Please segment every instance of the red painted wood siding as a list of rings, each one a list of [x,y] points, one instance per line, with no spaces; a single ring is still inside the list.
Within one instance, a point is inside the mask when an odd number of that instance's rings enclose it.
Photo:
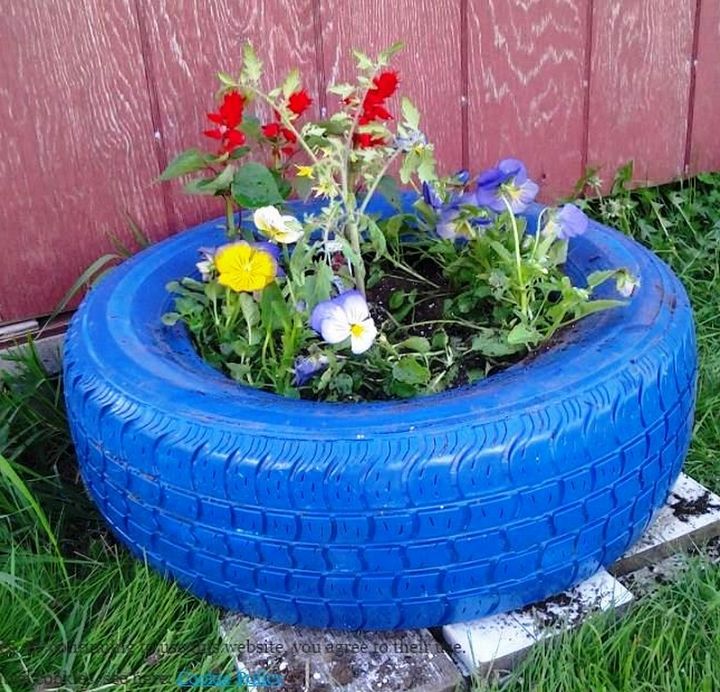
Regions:
[[[127,209],[155,239],[222,211],[213,200],[184,197],[178,185],[152,182],[169,158],[182,148],[201,144],[206,112],[213,105],[214,72],[236,67],[243,41],[252,38],[274,78],[297,64],[316,99],[315,112],[335,104],[324,88],[351,71],[350,48],[375,51],[401,38],[407,49],[397,58],[405,92],[422,107],[425,126],[446,171],[465,165],[476,171],[503,156],[522,156],[541,185],[544,200],[568,192],[586,165],[600,166],[607,180],[618,165],[633,157],[639,181],[664,182],[684,173],[720,168],[720,130],[716,125],[720,94],[720,0],[360,0],[117,0],[113,1],[29,0],[6,4],[0,17],[0,130],[2,136],[0,230],[0,322],[49,313],[85,266],[111,248],[106,232],[127,236],[121,212]]]

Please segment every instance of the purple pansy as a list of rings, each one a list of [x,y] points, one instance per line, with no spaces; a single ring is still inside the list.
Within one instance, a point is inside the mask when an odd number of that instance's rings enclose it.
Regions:
[[[315,375],[326,368],[328,364],[328,358],[322,354],[296,358],[293,371],[294,375],[293,384],[298,386],[304,385]]]
[[[538,185],[528,177],[527,170],[524,164],[516,159],[504,159],[495,167],[485,171],[478,176],[476,186],[476,205],[482,206],[499,213],[506,211],[508,204],[513,213],[519,213],[525,210],[529,204],[533,202],[539,190]]]
[[[471,219],[461,216],[462,206],[476,206],[475,195],[465,192],[453,192],[446,203],[434,187],[427,183],[423,183],[423,197],[425,202],[435,211],[438,216],[436,231],[439,237],[446,240],[454,240],[460,238],[468,239],[474,236],[474,227],[488,225],[491,219],[484,217],[479,217]],[[455,177],[459,185],[464,185],[470,177],[465,169],[456,172]]]
[[[560,240],[564,240],[584,234],[588,228],[589,220],[583,211],[574,204],[569,203],[556,210],[551,211],[547,222],[542,231],[544,235],[553,235]]]

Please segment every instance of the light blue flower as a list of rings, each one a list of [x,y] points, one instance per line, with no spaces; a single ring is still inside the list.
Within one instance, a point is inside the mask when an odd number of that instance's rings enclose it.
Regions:
[[[433,185],[423,182],[423,198],[427,205],[431,207],[438,217],[436,227],[436,231],[439,237],[446,240],[467,239],[475,237],[477,228],[490,224],[491,220],[488,216],[470,217],[463,213],[463,206],[477,206],[474,195],[461,190],[452,192],[448,196],[447,202],[444,200]],[[455,183],[463,187],[470,176],[467,171],[463,169],[455,174]]]
[[[293,382],[295,386],[300,386],[306,384],[312,377],[326,368],[329,362],[327,357],[321,353],[314,355],[296,358],[293,371],[294,375]]]
[[[547,222],[541,232],[545,235],[552,235],[561,240],[567,240],[572,237],[580,236],[586,232],[589,224],[589,220],[585,213],[574,204],[569,203],[558,209],[550,211]]]
[[[427,145],[427,137],[421,132],[416,130],[411,132],[406,136],[396,136],[394,140],[394,146],[401,151],[405,153],[408,153],[416,148],[421,149]]]
[[[528,177],[527,170],[524,164],[516,159],[504,159],[495,167],[485,171],[478,176],[476,187],[476,203],[498,213],[506,211],[506,202],[510,207],[513,213],[520,213],[526,209],[529,204],[533,202],[539,190],[538,185]]]
[[[360,354],[368,350],[373,344],[377,333],[377,329],[371,316],[365,298],[356,290],[350,290],[334,298],[318,303],[313,310],[310,319],[310,327],[320,334],[327,343],[336,344],[343,342],[349,338],[352,352],[356,354]]]

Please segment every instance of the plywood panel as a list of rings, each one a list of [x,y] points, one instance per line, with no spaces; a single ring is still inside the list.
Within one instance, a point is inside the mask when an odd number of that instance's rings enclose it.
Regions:
[[[697,57],[690,159],[690,172],[720,170],[720,128],[718,122],[718,112],[720,108],[720,0],[702,0],[697,25],[698,32],[697,41]]]
[[[72,0],[3,2],[0,30],[0,130],[2,137],[0,172],[3,194],[0,209],[0,242],[2,249],[0,280],[0,322],[50,312],[87,264],[110,248],[104,230],[123,231],[122,209],[130,211],[150,233],[166,228],[166,220],[159,191],[150,184],[158,171],[135,13],[130,0],[82,3]]]
[[[447,173],[452,172],[461,166],[462,156],[461,0],[392,0],[320,0],[325,75],[328,83],[338,83],[353,77],[355,73],[351,50],[355,48],[373,55],[397,41],[403,41],[406,48],[393,60],[401,79],[399,93],[412,99],[421,110],[422,117],[421,126],[437,149],[438,159]],[[328,94],[328,107],[331,112],[338,103]],[[391,109],[397,111],[397,100]]]
[[[638,181],[663,182],[683,174],[689,95],[694,13],[695,3],[687,0],[594,0],[593,43],[588,150],[588,164],[602,166],[605,179],[610,179],[618,166],[631,159],[635,160],[635,174]]]
[[[149,63],[153,81],[156,85],[161,135],[169,158],[188,147],[207,147],[211,151],[213,142],[202,136],[201,132],[208,127],[206,112],[215,109],[213,95],[217,88],[216,73],[221,70],[235,73],[239,67],[243,44],[250,39],[267,68],[267,84],[274,86],[290,68],[297,66],[301,71],[305,85],[316,100],[319,89],[315,35],[314,0],[259,0],[241,3],[236,0],[139,0],[147,35]],[[179,227],[223,213],[223,204],[216,199],[189,197],[183,194],[179,182],[166,184],[172,192],[175,226]]]
[[[468,13],[469,139],[470,165],[475,170],[486,167],[505,157],[521,158],[526,162],[532,175],[541,185],[541,194],[546,200],[569,190],[582,172],[585,62],[588,9],[587,0],[469,0]]]

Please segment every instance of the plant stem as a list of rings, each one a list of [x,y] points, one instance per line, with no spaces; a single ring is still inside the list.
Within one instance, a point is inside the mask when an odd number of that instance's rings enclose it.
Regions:
[[[520,235],[516,217],[509,202],[504,195],[500,195],[503,202],[507,209],[509,215],[514,237],[515,255],[517,274],[517,278],[520,290],[520,306],[523,317],[527,320],[528,316],[528,299],[523,275],[520,242]]]
[[[231,196],[227,195],[224,197],[226,206],[226,231],[229,239],[234,239],[237,235],[237,228],[235,223],[234,212],[235,212],[234,203]]]
[[[295,128],[292,121],[285,116],[277,106],[274,101],[261,91],[248,85],[248,89],[268,104],[279,116],[284,126],[294,134],[298,142],[314,163],[318,163],[318,158],[301,135],[299,131]]]
[[[361,255],[359,231],[354,213],[349,217],[348,224],[349,237],[351,246],[358,259],[355,269],[355,279],[356,287],[364,298],[366,294],[365,285],[365,278],[366,272],[363,260]]]
[[[401,152],[398,148],[390,157],[374,180],[370,187],[368,189],[358,213],[362,215],[365,211],[382,178],[384,177],[392,164]]]

